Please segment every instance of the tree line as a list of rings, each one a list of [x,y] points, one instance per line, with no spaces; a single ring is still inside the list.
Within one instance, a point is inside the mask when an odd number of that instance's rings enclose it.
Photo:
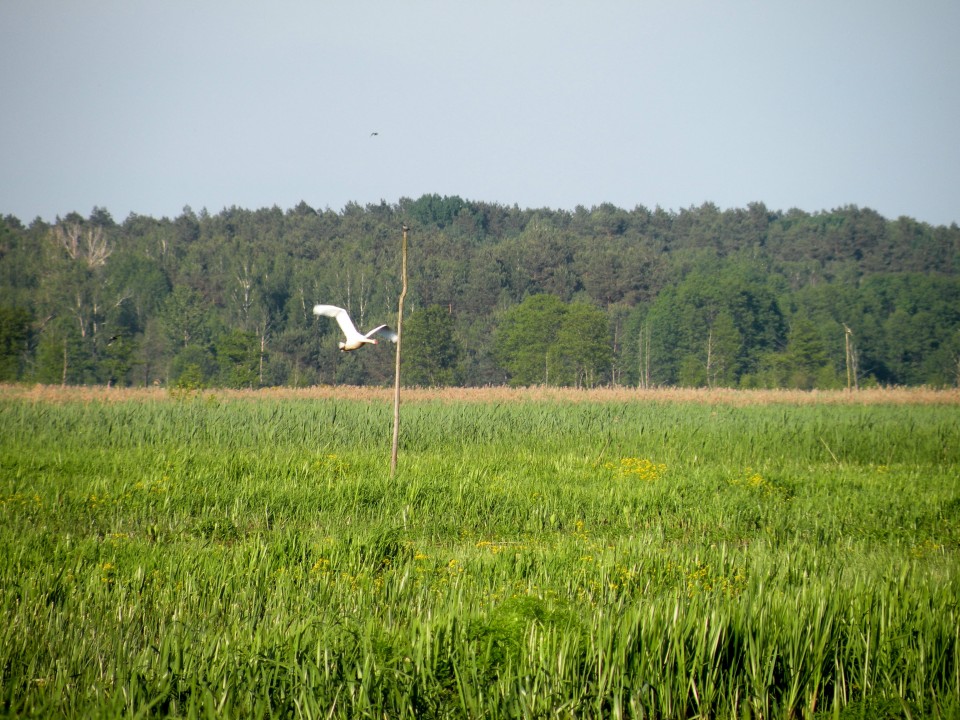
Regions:
[[[404,318],[403,382],[414,385],[517,384],[833,388],[874,383],[943,386],[960,384],[960,227],[933,226],[905,217],[890,221],[870,209],[851,206],[819,212],[769,210],[762,202],[723,211],[711,203],[676,211],[639,206],[629,211],[609,204],[571,210],[526,209],[432,194],[399,202],[316,209],[303,202],[290,210],[227,208],[216,214],[186,208],[175,218],[132,215],[117,223],[104,207],[28,224],[9,214],[0,221],[0,380],[38,383],[249,387],[327,384],[389,384],[393,373],[393,348],[382,345],[347,354],[337,351],[337,325],[310,312],[318,301],[347,307],[360,329],[396,321],[402,224],[410,226],[408,310]]]

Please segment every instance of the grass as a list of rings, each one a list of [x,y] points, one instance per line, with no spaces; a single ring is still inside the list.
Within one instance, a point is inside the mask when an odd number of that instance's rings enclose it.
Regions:
[[[565,397],[539,391],[457,395],[405,394],[398,478],[387,477],[392,411],[388,396],[361,392],[146,394],[0,387],[0,712],[11,717],[631,717],[642,718],[957,717],[960,713],[958,558],[960,547],[960,415],[951,394],[854,402],[843,393],[815,403],[806,396],[625,396]]]

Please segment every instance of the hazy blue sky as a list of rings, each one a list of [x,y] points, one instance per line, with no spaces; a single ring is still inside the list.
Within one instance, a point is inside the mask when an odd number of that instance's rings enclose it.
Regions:
[[[851,203],[872,208],[891,219],[905,214],[937,225],[960,221],[960,3],[956,0],[731,0],[425,1],[59,0],[1,0],[0,16],[0,212],[28,221],[105,207],[120,222],[130,213],[176,217],[186,205],[216,213],[228,206],[292,208],[302,200],[315,207],[333,209],[435,193],[523,207],[572,208],[610,202],[627,209],[640,205],[677,210],[710,201],[724,209],[762,200],[770,209],[820,211]]]

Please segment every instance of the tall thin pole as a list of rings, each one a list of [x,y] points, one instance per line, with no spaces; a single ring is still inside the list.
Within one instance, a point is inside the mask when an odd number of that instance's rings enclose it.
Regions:
[[[407,289],[407,238],[408,228],[405,223],[402,227],[402,287],[399,300],[397,327],[394,406],[394,421],[390,473],[391,479],[395,476],[397,464],[400,415],[400,383],[402,326],[404,302]]]
[[[845,359],[847,378],[847,391],[851,390],[854,382],[855,376],[852,345],[851,341],[852,331],[846,324],[843,324],[845,332]]]

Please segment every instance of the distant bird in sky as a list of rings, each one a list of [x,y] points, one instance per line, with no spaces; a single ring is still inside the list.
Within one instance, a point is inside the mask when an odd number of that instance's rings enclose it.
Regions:
[[[380,134],[376,131],[374,131],[370,133],[370,137],[377,136]]]
[[[366,344],[377,344],[377,340],[373,336],[378,335],[395,343],[398,339],[398,334],[386,325],[381,325],[362,335],[357,329],[345,309],[336,306],[321,304],[316,304],[313,309],[315,315],[335,318],[346,336],[345,341],[338,342],[338,347],[343,351],[350,351],[355,350]]]

